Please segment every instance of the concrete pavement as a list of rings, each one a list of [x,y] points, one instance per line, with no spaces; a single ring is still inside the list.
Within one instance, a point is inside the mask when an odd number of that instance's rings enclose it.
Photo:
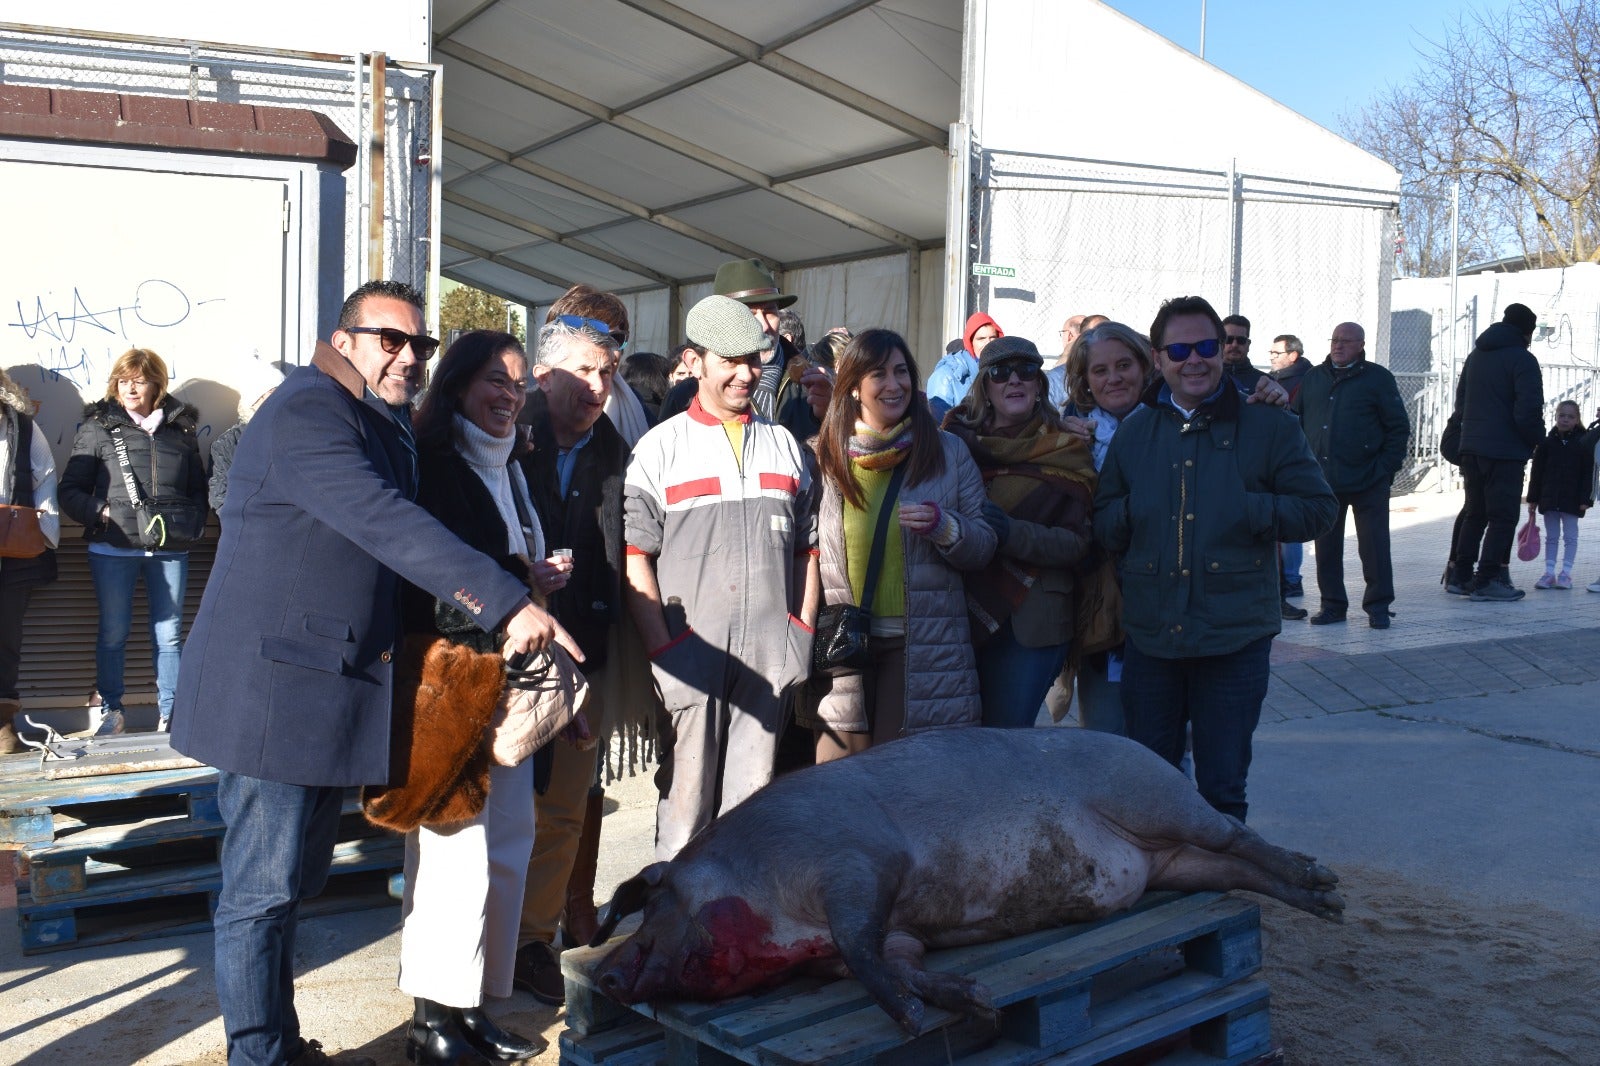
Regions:
[[[1600,573],[1600,522],[1584,523],[1574,592],[1533,591],[1541,565],[1513,563],[1513,580],[1529,594],[1514,604],[1475,604],[1445,594],[1438,583],[1458,495],[1423,493],[1393,501],[1397,597],[1393,629],[1373,632],[1359,613],[1345,625],[1318,627],[1288,621],[1273,653],[1274,669],[1251,775],[1251,822],[1270,839],[1313,853],[1332,866],[1382,871],[1485,902],[1537,903],[1583,930],[1600,931],[1600,879],[1593,857],[1600,845],[1600,812],[1595,786],[1600,746],[1600,597],[1581,590]],[[0,1062],[104,1061],[153,1063],[221,1062],[222,1037],[211,983],[209,935],[196,935],[23,958],[11,913],[0,908]],[[307,920],[300,931],[298,1001],[305,1031],[334,1047],[360,1047],[384,1064],[404,1062],[400,1043],[409,1003],[395,990],[398,911],[386,909]],[[611,786],[602,840],[600,895],[651,859],[654,790],[647,774]],[[521,994],[493,1009],[523,1031],[559,1032],[559,1016]],[[1360,603],[1359,565],[1352,535],[1345,550],[1351,602]],[[1307,550],[1304,606],[1316,610],[1314,562]]]

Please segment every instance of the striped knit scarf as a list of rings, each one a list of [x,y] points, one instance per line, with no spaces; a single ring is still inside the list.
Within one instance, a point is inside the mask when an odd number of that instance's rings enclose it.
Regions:
[[[848,455],[852,462],[867,470],[885,470],[898,465],[908,453],[913,438],[910,416],[881,433],[873,429],[866,422],[858,420],[848,444]]]

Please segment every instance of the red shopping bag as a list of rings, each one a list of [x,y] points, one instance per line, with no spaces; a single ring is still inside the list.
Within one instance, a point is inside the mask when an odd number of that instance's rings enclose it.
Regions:
[[[1540,532],[1534,516],[1531,512],[1526,522],[1517,534],[1517,557],[1523,561],[1532,561],[1539,556],[1541,545]]]

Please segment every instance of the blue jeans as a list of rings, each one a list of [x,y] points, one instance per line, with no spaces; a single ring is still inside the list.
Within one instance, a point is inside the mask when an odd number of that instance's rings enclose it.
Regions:
[[[98,606],[98,627],[96,653],[96,684],[106,710],[123,707],[125,651],[131,629],[134,591],[139,578],[143,576],[146,588],[153,664],[157,682],[159,711],[162,719],[170,718],[179,669],[182,643],[182,613],[188,562],[186,553],[139,556],[106,555],[91,551],[87,554]]]
[[[1296,585],[1301,583],[1301,569],[1303,561],[1303,544],[1298,542],[1284,542],[1279,544],[1281,571],[1281,582],[1285,585]]]
[[[1068,644],[1063,643],[1034,648],[1018,643],[1009,620],[977,651],[977,658],[984,727],[1027,728],[1035,724],[1046,694],[1060,672],[1067,656]]]
[[[218,776],[218,803],[225,826],[221,855],[222,884],[214,917],[215,970],[218,998],[224,1020],[230,1066],[279,1066],[301,1050],[299,1023],[293,1004],[294,950],[299,902],[320,893],[326,881],[337,836],[343,788],[279,784],[225,771]]]
[[[1271,636],[1259,638],[1234,653],[1171,660],[1143,654],[1131,638],[1126,642],[1122,689],[1128,735],[1178,767],[1184,758],[1185,726],[1191,725],[1195,780],[1202,797],[1215,809],[1244,821],[1247,813],[1246,778],[1252,755],[1252,739],[1269,682]]]

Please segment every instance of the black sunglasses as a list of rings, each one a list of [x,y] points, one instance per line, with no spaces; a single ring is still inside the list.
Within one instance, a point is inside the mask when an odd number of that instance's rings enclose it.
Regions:
[[[1162,350],[1175,360],[1181,362],[1187,360],[1192,353],[1208,359],[1216,357],[1221,350],[1221,343],[1216,339],[1206,339],[1193,343],[1176,342],[1163,346]]]
[[[1031,382],[1039,378],[1042,373],[1041,367],[1028,362],[1002,362],[987,367],[985,371],[990,381],[997,383],[1006,383],[1014,373],[1023,382]]]
[[[440,340],[424,334],[410,334],[396,328],[386,327],[354,326],[344,328],[344,332],[355,334],[373,334],[378,336],[380,345],[387,354],[396,355],[409,343],[416,358],[421,362],[425,362],[431,358],[440,345]]]

